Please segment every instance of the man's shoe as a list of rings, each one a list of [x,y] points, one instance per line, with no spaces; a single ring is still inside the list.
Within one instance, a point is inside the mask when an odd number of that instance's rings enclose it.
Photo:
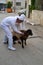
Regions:
[[[17,49],[13,47],[8,47],[9,50],[11,50],[15,51]]]

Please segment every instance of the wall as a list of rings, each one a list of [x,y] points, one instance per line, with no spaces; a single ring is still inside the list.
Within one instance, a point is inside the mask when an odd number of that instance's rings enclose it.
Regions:
[[[16,0],[16,2],[21,2],[21,6],[17,6],[16,4],[16,8],[19,8],[17,9],[21,8],[25,8],[25,0]]]
[[[0,0],[0,3],[6,3],[6,0]]]
[[[36,24],[40,24],[43,25],[43,11],[33,10],[32,13],[32,22]]]

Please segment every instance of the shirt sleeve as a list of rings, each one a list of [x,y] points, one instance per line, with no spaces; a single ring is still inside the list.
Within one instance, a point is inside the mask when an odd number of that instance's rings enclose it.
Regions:
[[[26,28],[26,20],[24,20],[20,25],[20,30],[25,30]]]

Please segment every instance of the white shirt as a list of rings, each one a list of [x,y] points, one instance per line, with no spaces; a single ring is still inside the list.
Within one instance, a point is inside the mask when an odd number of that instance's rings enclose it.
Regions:
[[[18,27],[17,26],[18,30],[26,30],[26,20],[25,20],[21,23],[20,23]]]
[[[15,16],[8,16],[10,17],[6,17],[1,23],[1,25],[4,25],[8,27],[11,27],[15,32],[23,34],[18,30],[17,26],[16,21],[16,20],[18,16],[13,17]],[[20,25],[19,23],[18,25]]]

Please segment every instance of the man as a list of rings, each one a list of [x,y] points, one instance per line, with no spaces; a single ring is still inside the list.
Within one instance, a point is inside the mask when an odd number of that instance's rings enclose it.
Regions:
[[[19,24],[23,22],[25,18],[25,15],[22,16],[14,16],[16,17],[12,16],[11,16],[4,18],[4,19],[3,21],[2,19],[1,26],[5,33],[4,44],[7,40],[6,38],[8,38],[8,45],[8,49],[12,50],[16,50],[17,49],[13,47],[13,41],[12,36],[13,38],[12,33],[9,28],[10,26],[14,31],[14,32],[22,35],[24,34],[17,29],[17,24],[19,27]]]
[[[26,30],[26,17],[21,24],[20,22],[20,25],[18,27],[19,30]],[[19,15],[23,17],[25,15],[23,14]]]
[[[20,30],[26,30],[26,17],[20,25]],[[21,14],[22,18],[24,15],[25,14]]]

